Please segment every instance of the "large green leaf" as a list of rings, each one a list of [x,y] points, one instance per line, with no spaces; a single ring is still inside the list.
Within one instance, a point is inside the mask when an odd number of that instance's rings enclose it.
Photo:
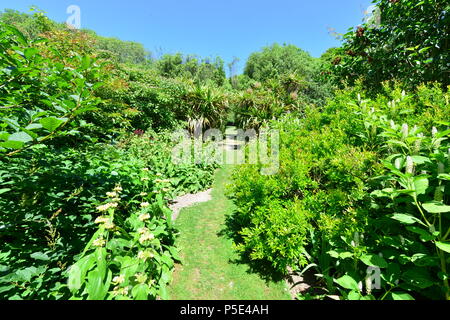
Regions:
[[[39,120],[40,123],[43,127],[44,128],[51,132],[53,132],[64,123],[64,120],[62,119],[57,118],[53,117],[49,117]]]
[[[357,282],[352,277],[348,275],[346,275],[334,280],[334,281],[341,286],[346,289],[352,290],[359,291],[359,287]]]
[[[18,132],[9,136],[8,141],[16,141],[26,143],[33,141],[33,138],[28,134],[24,132]]]
[[[407,293],[401,292],[391,292],[391,296],[393,300],[415,300],[412,296]]]
[[[382,268],[386,268],[388,265],[384,258],[381,257],[375,254],[364,254],[360,259],[362,262],[368,266],[370,266]]]
[[[0,195],[8,192],[12,190],[13,189],[7,188],[3,188],[1,189],[0,190]]]
[[[407,214],[394,213],[391,218],[400,222],[403,224],[407,224],[409,225],[417,223],[419,223],[423,224],[421,220],[411,215]]]
[[[71,266],[68,272],[69,277],[68,280],[68,286],[70,291],[75,292],[80,289],[85,279],[87,273],[95,263],[95,254],[91,254],[85,257],[84,257],[75,264]]]
[[[420,239],[425,242],[428,241],[435,239],[437,237],[434,235],[430,234],[430,232],[419,227],[415,226],[409,226],[405,228],[407,229],[407,230],[415,233],[420,235]]]
[[[166,285],[162,284],[160,287],[159,291],[159,295],[162,300],[169,300],[170,298]]]
[[[440,249],[448,253],[450,253],[450,243],[440,242],[436,242],[436,246]]]
[[[150,290],[149,286],[146,284],[137,284],[132,290],[132,294],[136,301],[137,300],[147,300]]]
[[[402,274],[401,278],[410,285],[416,286],[417,287],[421,289],[424,289],[433,286],[435,283],[434,279],[430,276],[427,270],[423,268],[416,267],[408,270]]]
[[[415,191],[417,195],[425,194],[427,189],[429,185],[429,182],[427,176],[418,176],[414,177],[414,182]]]
[[[30,257],[37,260],[47,261],[50,260],[50,259],[47,254],[40,252],[36,252],[32,254],[31,253]]]
[[[16,28],[11,25],[6,25],[8,24],[2,26],[8,30],[12,33],[17,36],[17,39],[19,43],[25,46],[28,46],[28,42],[25,36]]]
[[[430,202],[422,204],[423,207],[427,212],[436,214],[441,213],[445,213],[450,212],[450,206],[444,204],[440,202]]]

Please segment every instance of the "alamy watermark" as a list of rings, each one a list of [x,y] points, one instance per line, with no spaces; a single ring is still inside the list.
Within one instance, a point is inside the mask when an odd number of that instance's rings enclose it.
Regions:
[[[175,164],[207,164],[215,163],[223,165],[234,165],[249,164],[260,165],[260,173],[263,175],[273,175],[277,173],[280,167],[279,160],[280,141],[278,131],[271,129],[261,129],[258,133],[255,129],[244,130],[242,129],[230,130],[224,132],[218,129],[209,129],[204,132],[201,126],[195,129],[193,134],[187,130],[180,130],[173,133],[172,137],[176,145],[173,149],[172,154],[172,162]]]
[[[361,293],[363,291],[363,287],[365,286],[367,294],[371,294],[374,290],[381,290],[381,271],[380,267],[376,266],[368,266],[366,270],[365,284],[361,280],[358,284]],[[357,232],[354,234],[354,238],[351,244],[354,247],[358,247],[360,244],[360,240],[364,240],[364,235]],[[379,256],[382,257],[382,253],[380,253]]]
[[[66,24],[69,28],[78,30],[81,29],[81,10],[79,6],[75,5],[71,5],[67,8],[66,12],[69,16],[66,21]]]

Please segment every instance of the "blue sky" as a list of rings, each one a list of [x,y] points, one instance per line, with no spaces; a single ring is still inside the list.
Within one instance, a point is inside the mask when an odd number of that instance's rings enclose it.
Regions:
[[[339,42],[329,33],[329,28],[334,28],[336,32],[345,33],[349,27],[355,26],[361,23],[365,10],[371,5],[371,0],[279,0],[275,1],[261,0],[130,0],[3,0],[0,5],[0,9],[9,8],[26,12],[32,4],[47,12],[49,17],[59,22],[65,22],[69,16],[66,12],[69,5],[78,5],[81,10],[81,20],[82,28],[92,29],[102,36],[115,37],[122,39],[140,42],[150,51],[160,53],[173,53],[180,52],[205,56],[221,56],[228,64],[237,56],[240,60],[238,70],[242,69],[249,54],[275,42],[293,44],[309,52],[317,58],[330,47],[338,46]]]

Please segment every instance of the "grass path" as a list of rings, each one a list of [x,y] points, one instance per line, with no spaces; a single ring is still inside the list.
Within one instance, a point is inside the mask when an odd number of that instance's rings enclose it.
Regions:
[[[229,181],[231,167],[226,166],[217,171],[212,193],[212,201],[199,204],[182,210],[176,224],[181,233],[177,241],[177,245],[181,249],[182,265],[178,265],[175,271],[173,281],[169,288],[170,298],[174,300],[284,300],[290,299],[289,293],[284,282],[266,282],[257,274],[251,272],[250,267],[246,264],[238,262],[240,256],[233,249],[231,240],[222,232],[225,228],[226,215],[232,212],[234,203],[225,196],[225,186]]]

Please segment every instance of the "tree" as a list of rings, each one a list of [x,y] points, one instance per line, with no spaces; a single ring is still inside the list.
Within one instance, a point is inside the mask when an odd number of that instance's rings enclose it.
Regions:
[[[336,59],[334,69],[341,78],[353,82],[361,77],[368,88],[379,87],[382,82],[388,80],[400,80],[410,86],[415,86],[420,83],[430,81],[437,81],[446,86],[450,84],[450,3],[446,0],[425,0],[421,1],[409,0],[376,0],[372,2],[377,6],[380,17],[376,23],[370,20],[355,29],[353,29],[344,36],[343,54]]]
[[[226,77],[224,66],[224,61],[219,57],[214,58],[216,59],[206,58],[202,59],[195,55],[185,55],[178,53],[174,55],[168,54],[164,55],[161,59],[156,62],[156,67],[160,74],[166,77],[174,78],[177,77],[183,77],[188,78],[199,84],[204,84],[208,82],[211,82],[217,85],[221,86],[225,83]]]
[[[115,38],[107,38],[96,36],[97,43],[96,45],[97,49],[104,50],[111,52],[118,60],[120,62],[124,63],[143,64],[147,63],[150,59],[150,53],[146,50],[142,44],[130,41],[123,41],[119,39]]]
[[[317,70],[318,65],[317,61],[306,52],[299,48],[293,45],[285,45],[281,46],[277,44],[272,44],[274,45],[262,49],[262,51],[253,53],[249,58],[245,67],[244,74],[256,81],[263,81],[280,77],[281,75],[296,74],[302,76],[307,79],[311,79]]]

